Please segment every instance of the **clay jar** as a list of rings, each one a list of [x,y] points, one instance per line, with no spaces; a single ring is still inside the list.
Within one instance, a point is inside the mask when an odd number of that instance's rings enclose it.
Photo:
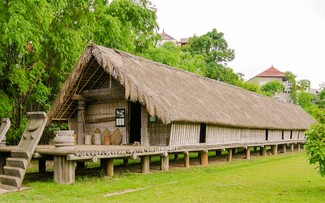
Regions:
[[[69,148],[73,149],[74,147],[74,135],[73,137],[74,131],[72,130],[64,130],[60,131],[54,131],[55,136],[54,139],[54,145],[57,147],[66,149]]]

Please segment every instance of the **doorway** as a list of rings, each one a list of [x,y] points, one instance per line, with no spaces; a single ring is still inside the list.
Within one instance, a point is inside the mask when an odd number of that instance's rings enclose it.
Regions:
[[[129,143],[140,142],[141,142],[141,105],[139,102],[133,103],[135,102],[130,102],[130,130],[129,134],[130,136]]]

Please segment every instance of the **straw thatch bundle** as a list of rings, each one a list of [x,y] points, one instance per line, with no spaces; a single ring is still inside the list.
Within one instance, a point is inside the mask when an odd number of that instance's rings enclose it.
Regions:
[[[147,108],[148,113],[153,116],[157,116],[166,124],[177,121],[188,122],[196,122],[221,125],[249,128],[286,129],[295,129],[300,130],[307,129],[315,120],[297,105],[282,102],[227,84],[199,76],[195,74],[161,64],[125,53],[120,51],[107,48],[93,44],[89,44],[69,77],[65,82],[49,114],[50,119],[55,120],[66,119],[76,112],[77,104],[71,98],[71,94],[81,92],[80,82],[86,81],[98,81],[93,77],[102,77],[103,73],[110,75],[120,82],[125,89],[125,99],[132,101],[138,101]],[[100,88],[100,86],[86,84],[81,88]],[[87,71],[94,74],[87,74]]]

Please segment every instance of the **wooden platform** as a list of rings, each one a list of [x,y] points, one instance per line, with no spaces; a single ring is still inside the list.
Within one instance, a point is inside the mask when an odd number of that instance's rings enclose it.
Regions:
[[[189,167],[189,153],[194,152],[198,152],[200,156],[200,160],[201,165],[208,165],[208,151],[215,151],[219,152],[223,150],[228,150],[228,161],[232,161],[233,150],[239,148],[244,148],[246,153],[246,158],[250,159],[250,147],[259,147],[261,156],[266,155],[266,147],[270,146],[272,154],[275,155],[278,153],[278,146],[282,147],[282,153],[286,152],[287,146],[292,152],[296,144],[299,151],[300,145],[304,143],[304,140],[289,140],[284,141],[251,143],[238,143],[214,145],[210,145],[202,144],[198,145],[176,146],[144,146],[122,145],[76,145],[72,148],[64,148],[56,147],[53,145],[38,145],[33,155],[33,159],[39,159],[39,171],[45,171],[45,164],[46,160],[54,160],[54,180],[61,184],[67,184],[75,182],[75,167],[77,162],[81,167],[83,162],[91,161],[96,163],[99,159],[103,163],[107,176],[113,176],[114,170],[113,160],[116,159],[141,159],[141,173],[148,173],[150,169],[150,156],[157,156],[161,157],[161,170],[167,171],[169,167],[169,154],[184,154],[184,167]],[[7,146],[5,147],[0,147],[0,162],[5,161],[5,158],[9,156],[11,151],[15,150],[18,146]]]

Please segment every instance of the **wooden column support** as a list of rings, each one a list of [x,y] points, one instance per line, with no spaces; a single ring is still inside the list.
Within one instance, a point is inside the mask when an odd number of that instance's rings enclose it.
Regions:
[[[266,156],[266,146],[262,147],[260,147],[260,156]]]
[[[297,145],[297,150],[300,151],[301,149],[301,144],[299,142]]]
[[[160,167],[162,171],[168,171],[169,169],[169,158],[168,153],[167,155],[161,156],[160,159],[160,164],[161,162]]]
[[[78,112],[77,117],[78,129],[77,133],[78,137],[78,144],[84,144],[84,139],[85,133],[84,135],[85,123],[85,101],[83,100],[78,100]]]
[[[293,143],[290,145],[290,149],[292,153],[294,150],[294,145]]]
[[[142,156],[141,159],[141,173],[149,173],[150,171],[150,156]]]
[[[189,152],[185,152],[184,155],[184,166],[185,168],[189,168],[190,166],[190,159]]]
[[[222,151],[221,150],[217,150],[216,152],[216,156],[221,156],[222,155]]]
[[[230,148],[228,150],[228,156],[227,161],[230,161],[228,162],[232,161],[232,158],[233,150],[234,149]]]
[[[113,177],[114,175],[114,159],[112,158],[108,159],[107,158],[105,170],[106,176]]]
[[[75,182],[75,161],[71,161],[67,160],[66,156],[54,156],[54,181],[60,184],[70,184]]]
[[[128,164],[129,159],[125,158],[124,160],[123,158],[123,166],[127,166]]]
[[[178,154],[174,154],[174,160],[177,161],[179,159]]]
[[[200,164],[203,166],[207,166],[208,164],[208,151],[202,151],[204,152],[200,152]]]
[[[250,147],[247,147],[246,151],[245,149],[246,155],[246,159],[250,159]]]
[[[271,147],[272,151],[272,155],[277,155],[277,145],[272,145]]]
[[[284,155],[286,153],[287,145],[288,144],[283,144],[282,147]]]

